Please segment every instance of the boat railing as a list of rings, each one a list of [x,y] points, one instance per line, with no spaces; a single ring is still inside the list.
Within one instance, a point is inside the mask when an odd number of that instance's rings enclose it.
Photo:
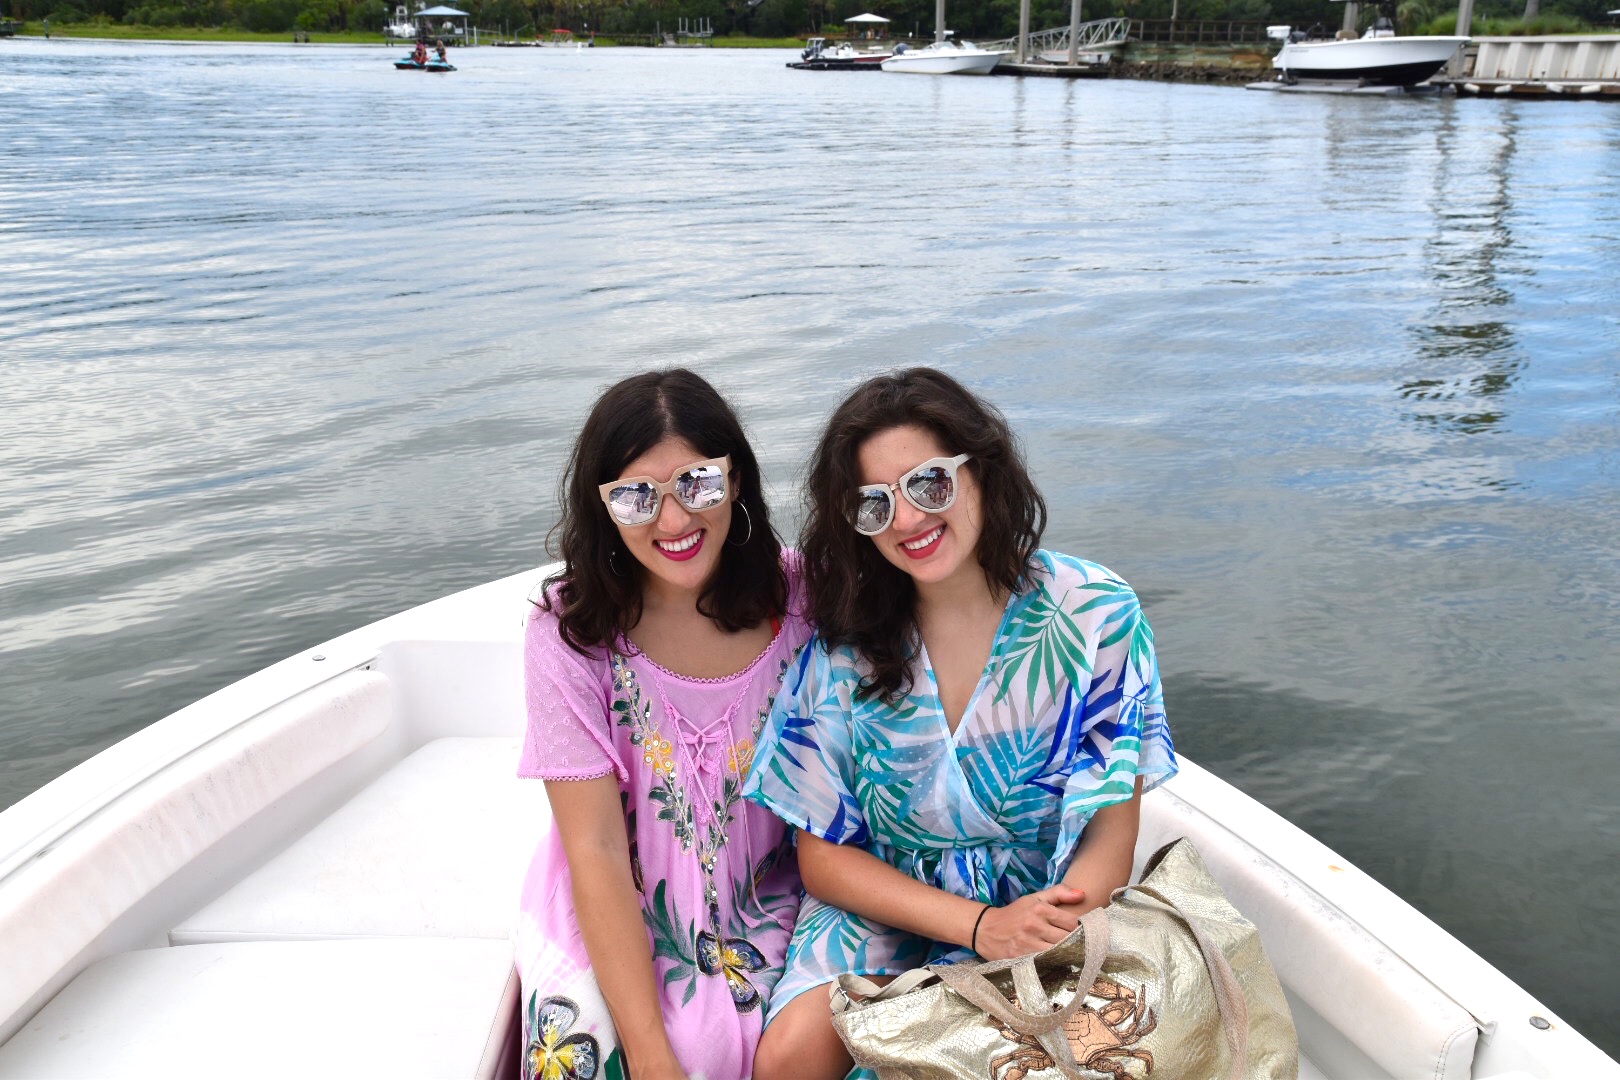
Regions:
[[[1267,22],[1263,20],[1194,19],[1132,19],[1129,34],[1130,40],[1148,43],[1181,44],[1267,44]]]
[[[1092,52],[1124,44],[1127,40],[1131,21],[1125,18],[1108,18],[1082,23],[1079,28],[1077,52]],[[1029,34],[1029,52],[1034,55],[1051,52],[1067,52],[1070,47],[1070,27],[1063,26]],[[979,47],[991,51],[1016,51],[1018,44],[1017,37],[989,42],[981,42]]]

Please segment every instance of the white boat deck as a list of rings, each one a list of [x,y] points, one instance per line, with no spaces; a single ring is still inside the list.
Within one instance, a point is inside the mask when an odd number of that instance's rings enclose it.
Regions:
[[[374,624],[271,667],[152,726],[0,814],[0,1053],[0,1077],[349,1076],[431,1077],[516,1075],[517,994],[509,943],[521,878],[548,817],[542,785],[513,776],[522,730],[521,623],[536,570]],[[1620,1077],[1620,1067],[1493,968],[1331,851],[1191,762],[1180,776],[1146,798],[1138,859],[1174,836],[1189,835],[1236,904],[1257,923],[1294,1008],[1307,1079]]]

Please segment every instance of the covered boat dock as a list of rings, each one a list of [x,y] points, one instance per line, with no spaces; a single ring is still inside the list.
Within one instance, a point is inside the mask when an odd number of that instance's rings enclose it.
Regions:
[[[417,11],[413,17],[419,40],[441,39],[447,44],[477,44],[477,29],[471,25],[469,13],[448,6],[440,5]]]

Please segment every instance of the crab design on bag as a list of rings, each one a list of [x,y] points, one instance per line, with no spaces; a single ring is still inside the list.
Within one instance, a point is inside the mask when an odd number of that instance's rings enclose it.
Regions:
[[[1145,991],[1141,995],[1109,979],[1098,977],[1087,995],[1106,1002],[1099,1010],[1088,1003],[1076,1011],[1063,1027],[1076,1060],[1083,1069],[1110,1075],[1115,1080],[1132,1080],[1126,1064],[1134,1059],[1145,1063],[1144,1078],[1152,1072],[1154,1061],[1151,1051],[1132,1048],[1156,1028],[1157,1018],[1147,1007]],[[997,1023],[997,1030],[1019,1048],[990,1061],[991,1080],[1023,1080],[1031,1072],[1053,1068],[1055,1063],[1036,1038]]]

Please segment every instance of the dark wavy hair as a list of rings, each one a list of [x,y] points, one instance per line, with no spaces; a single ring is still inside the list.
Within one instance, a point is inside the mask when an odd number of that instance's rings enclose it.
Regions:
[[[916,588],[912,577],[886,560],[869,538],[856,532],[851,522],[857,489],[863,482],[857,459],[863,443],[883,431],[911,424],[935,435],[947,454],[972,454],[964,469],[971,469],[981,491],[982,523],[975,555],[992,589],[1020,591],[1047,520],[1046,505],[1030,477],[1016,439],[1001,412],[950,377],[932,368],[916,367],[872,378],[855,389],[833,413],[811,461],[808,482],[810,508],[801,543],[810,610],[828,647],[853,646],[871,666],[858,693],[890,700],[911,690],[908,662],[919,645],[915,619]]]
[[[675,368],[636,375],[611,386],[597,401],[575,443],[561,485],[562,516],[548,538],[548,551],[564,565],[546,581],[539,607],[557,613],[562,639],[586,657],[603,648],[613,648],[641,617],[644,568],[625,548],[600,496],[599,485],[623,476],[626,466],[668,437],[684,438],[704,457],[730,455],[735,480],[730,501],[734,521],[716,570],[698,598],[697,610],[731,633],[784,614],[789,593],[781,561],[781,545],[763,498],[760,467],[735,413],[709,382],[687,369]],[[739,504],[746,503],[747,519],[737,522]]]

